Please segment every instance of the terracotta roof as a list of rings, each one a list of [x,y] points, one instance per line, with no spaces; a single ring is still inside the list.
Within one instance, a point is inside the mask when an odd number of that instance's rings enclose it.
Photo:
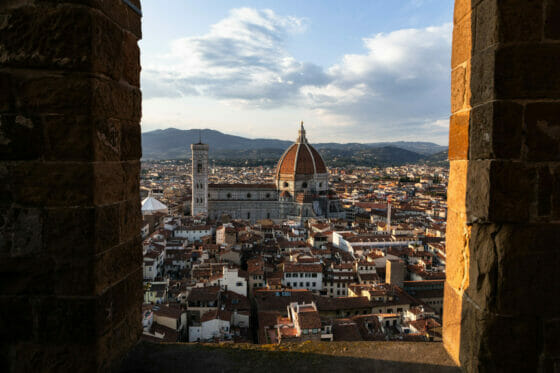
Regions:
[[[299,325],[301,329],[321,329],[321,321],[318,312],[314,310],[306,310],[302,312],[298,312],[297,316]]]
[[[288,149],[280,159],[277,165],[277,175],[292,175],[296,174],[303,175],[311,175],[317,173],[327,173],[324,161],[318,151],[305,141],[306,142],[298,142],[290,146]]]

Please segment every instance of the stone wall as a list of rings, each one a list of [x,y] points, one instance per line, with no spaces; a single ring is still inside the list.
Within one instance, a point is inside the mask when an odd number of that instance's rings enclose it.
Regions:
[[[141,35],[140,16],[122,1],[84,0],[5,0],[0,2],[0,329],[1,350],[0,371],[90,371],[105,370],[110,362],[133,345],[141,333],[142,271],[141,266],[139,180],[141,94],[139,88],[140,63],[137,42]],[[139,0],[131,0],[139,8]]]
[[[455,6],[452,61],[452,89],[449,156],[451,169],[448,196],[449,209],[447,231],[447,276],[444,305],[444,345],[466,371],[551,371],[554,365],[559,368],[560,348],[558,333],[560,329],[560,282],[556,276],[560,261],[560,1],[554,0],[456,0]]]

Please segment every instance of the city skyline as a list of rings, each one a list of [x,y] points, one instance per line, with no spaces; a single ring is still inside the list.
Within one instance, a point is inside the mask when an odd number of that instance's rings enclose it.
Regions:
[[[390,5],[383,2],[347,4],[308,2],[304,5],[289,1],[279,5],[269,1],[238,4],[214,1],[203,6],[188,4],[189,13],[181,13],[187,5],[172,2],[164,9],[157,9],[151,4],[145,4],[142,49],[143,132],[172,127],[181,129],[206,128],[250,138],[273,138],[291,140],[287,128],[303,119],[317,142],[361,142],[422,140],[448,145],[448,129],[452,2],[416,1],[398,1]]]

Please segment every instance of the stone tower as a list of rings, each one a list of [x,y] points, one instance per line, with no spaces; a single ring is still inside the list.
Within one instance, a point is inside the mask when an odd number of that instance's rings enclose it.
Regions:
[[[192,160],[192,197],[191,214],[192,216],[201,215],[208,216],[208,157],[209,145],[200,141],[196,144],[191,144]]]

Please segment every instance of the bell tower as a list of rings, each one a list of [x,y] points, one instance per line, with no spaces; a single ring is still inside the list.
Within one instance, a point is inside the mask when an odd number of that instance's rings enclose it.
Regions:
[[[209,144],[203,144],[199,138],[199,142],[195,144],[191,144],[192,162],[192,195],[191,214],[192,216],[201,215],[208,216],[208,158]]]

